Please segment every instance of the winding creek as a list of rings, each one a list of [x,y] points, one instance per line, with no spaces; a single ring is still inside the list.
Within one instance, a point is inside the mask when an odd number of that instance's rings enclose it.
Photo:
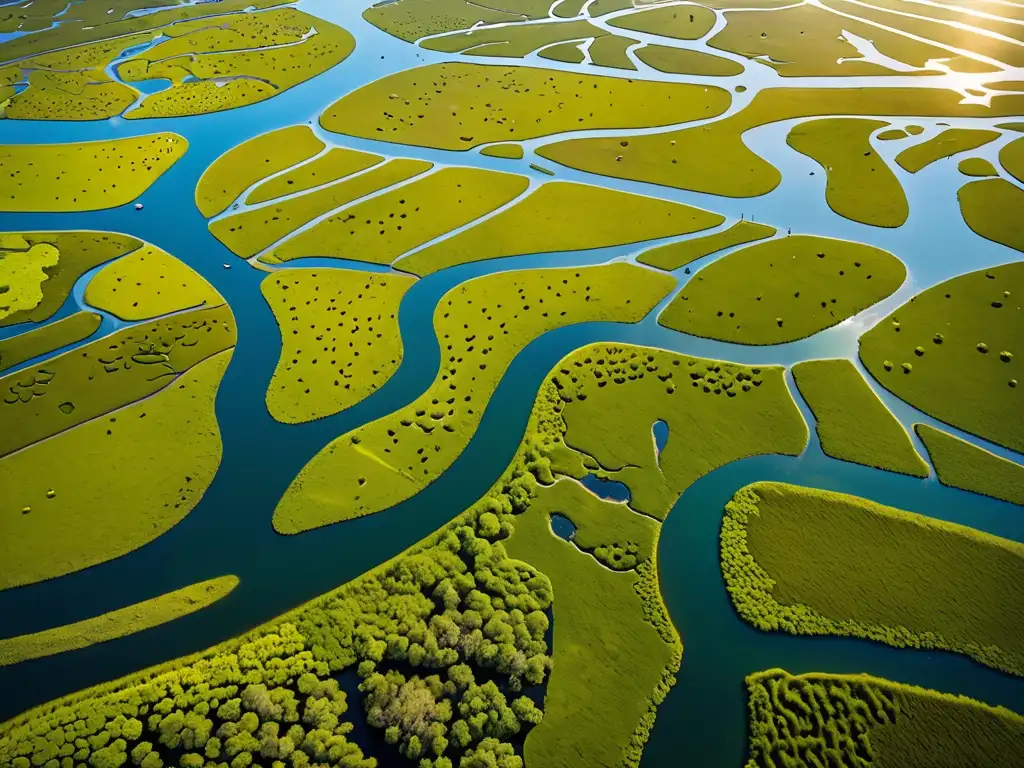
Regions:
[[[396,70],[452,58],[400,42],[364,22],[356,4],[311,0],[300,7],[342,25],[358,39],[356,51],[343,64],[264,103],[229,112],[191,118],[64,123],[0,122],[0,143],[76,141],[170,130],[189,138],[190,151],[133,206],[76,214],[0,214],[0,230],[96,229],[130,233],[165,249],[205,276],[230,303],[239,327],[238,345],[216,401],[225,450],[219,473],[198,507],[170,531],[131,555],[58,579],[0,593],[1,634],[11,636],[79,620],[212,577],[234,573],[242,580],[231,596],[197,613],[136,635],[0,670],[0,720],[46,700],[217,643],[347,581],[410,546],[479,498],[503,471],[519,444],[536,391],[550,367],[571,350],[594,341],[629,342],[751,364],[787,364],[820,357],[856,357],[858,335],[878,319],[922,289],[960,273],[1013,260],[1020,255],[971,233],[958,213],[956,160],[943,160],[912,176],[891,162],[901,141],[875,145],[904,185],[912,209],[908,222],[898,230],[883,230],[844,220],[827,209],[821,167],[784,144],[793,120],[758,128],[743,137],[749,146],[781,170],[785,181],[771,193],[756,199],[728,199],[557,169],[556,177],[671,199],[715,210],[733,219],[742,215],[798,232],[850,238],[891,250],[907,262],[908,280],[893,296],[855,318],[809,339],[773,347],[746,347],[687,336],[658,326],[656,319],[671,295],[639,324],[587,323],[546,333],[517,355],[491,399],[475,437],[454,465],[423,492],[385,512],[295,536],[278,536],[269,525],[274,506],[299,469],[330,439],[410,402],[430,385],[440,361],[430,318],[443,293],[468,279],[501,270],[590,264],[633,257],[650,244],[492,260],[450,268],[420,280],[406,294],[399,316],[405,356],[397,373],[368,399],[334,416],[303,425],[279,425],[267,413],[263,397],[280,351],[280,333],[258,287],[265,274],[247,266],[211,236],[191,197],[201,172],[225,150],[261,132],[310,120],[344,93]],[[662,592],[686,648],[678,681],[661,708],[641,765],[648,768],[686,764],[710,768],[740,768],[746,751],[744,674],[772,667],[806,671],[861,672],[969,696],[1024,712],[1024,682],[949,653],[899,650],[867,641],[763,634],[742,623],[731,608],[718,567],[718,533],[722,507],[738,487],[757,480],[777,480],[843,491],[1024,542],[1024,518],[1019,507],[944,487],[933,478],[918,480],[826,458],[813,435],[813,417],[786,376],[812,432],[802,457],[758,457],[731,464],[701,479],[685,492],[663,526],[659,549]],[[524,142],[527,153],[521,162],[329,135],[317,127],[318,134],[339,145],[383,154],[519,172],[541,181],[532,151],[553,137]],[[743,106],[760,87],[794,85],[767,68],[751,66],[737,78],[685,78],[697,82],[748,86],[732,108]],[[879,395],[907,428],[914,422],[937,423],[873,384]],[[799,85],[853,86],[880,78],[800,78]],[[81,279],[57,317],[81,307],[89,274]],[[378,268],[318,258],[293,262],[290,266]],[[884,84],[940,85],[947,77],[893,77]],[[686,441],[688,436],[654,428],[651,436],[660,450],[666,440]],[[972,154],[992,159],[1011,137],[1005,136]],[[921,124],[934,136],[936,120],[897,119],[893,125]],[[941,120],[952,125],[988,126],[1000,120]],[[107,316],[95,337],[115,330],[117,321]],[[570,135],[607,136],[636,131],[586,131]],[[961,87],[976,86],[977,76],[958,76]],[[551,68],[574,68],[530,57],[531,62]],[[689,266],[694,272],[720,253]],[[601,493],[621,500],[622,488]],[[1,338],[25,328],[0,329]],[[1001,456],[1014,454],[985,444]],[[592,70],[623,77],[622,71]]]

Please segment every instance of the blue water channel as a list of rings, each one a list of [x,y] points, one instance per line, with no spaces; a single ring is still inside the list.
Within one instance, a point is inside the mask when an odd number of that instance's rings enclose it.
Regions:
[[[281,348],[278,328],[258,289],[264,274],[248,267],[211,236],[190,196],[202,171],[225,150],[261,132],[309,120],[353,88],[394,71],[446,58],[402,43],[361,21],[358,6],[316,0],[301,7],[348,27],[360,42],[354,54],[340,66],[263,104],[203,117],[138,121],[121,119],[84,123],[0,121],[0,143],[78,141],[170,130],[189,138],[189,152],[138,200],[145,205],[74,214],[0,214],[0,231],[91,229],[130,233],[165,249],[204,275],[230,303],[238,323],[239,341],[216,401],[225,452],[218,475],[197,508],[169,532],[130,555],[62,578],[0,593],[0,635],[11,636],[80,620],[211,577],[234,573],[242,580],[231,596],[196,614],[129,637],[0,669],[0,720],[51,698],[200,649],[249,629],[364,572],[426,536],[485,493],[511,460],[521,438],[534,397],[545,374],[571,350],[595,341],[629,342],[751,364],[789,363],[819,357],[856,357],[856,339],[863,329],[914,293],[956,273],[1014,260],[1015,252],[973,236],[955,211],[955,181],[944,166],[905,180],[913,214],[903,229],[880,231],[837,218],[823,203],[824,174],[809,176],[809,160],[769,141],[776,127],[759,128],[752,140],[787,178],[779,190],[756,200],[728,200],[557,169],[557,177],[660,196],[718,210],[732,219],[744,215],[801,232],[850,237],[891,249],[909,264],[909,280],[892,298],[853,320],[803,341],[767,348],[745,347],[686,336],[658,326],[656,317],[670,296],[640,324],[587,323],[546,333],[517,355],[488,405],[477,433],[455,464],[425,491],[385,512],[295,536],[278,536],[269,525],[275,504],[301,467],[332,438],[403,406],[428,387],[440,365],[431,320],[435,304],[446,291],[470,278],[500,270],[590,264],[635,256],[640,245],[487,261],[455,267],[419,280],[408,292],[398,312],[405,357],[397,373],[372,396],[340,414],[304,425],[282,425],[270,419],[263,399]],[[682,670],[660,712],[641,765],[651,768],[692,765],[708,768],[740,768],[746,750],[744,675],[778,665],[792,671],[861,672],[970,696],[1024,713],[1024,683],[953,654],[895,649],[871,642],[760,633],[740,621],[730,605],[718,567],[718,535],[723,505],[738,488],[757,480],[780,480],[855,494],[1023,541],[1024,518],[1019,507],[940,486],[933,478],[919,480],[832,460],[822,454],[812,431],[810,446],[801,457],[760,457],[734,463],[701,479],[685,492],[664,524],[659,553],[662,592],[685,646]],[[335,137],[345,147],[539,175],[522,162]],[[905,425],[929,419],[882,390],[878,393]],[[629,496],[592,478],[590,489],[621,501]],[[657,450],[668,440],[688,439],[651,425]],[[82,283],[57,317],[82,307]],[[754,92],[766,74],[751,72],[738,79]],[[107,317],[97,336],[111,332],[114,321]],[[318,259],[318,269],[337,263]]]

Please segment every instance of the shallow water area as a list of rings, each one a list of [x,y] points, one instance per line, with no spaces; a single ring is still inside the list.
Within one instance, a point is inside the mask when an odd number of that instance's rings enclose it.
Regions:
[[[342,26],[357,38],[357,48],[344,63],[267,101],[240,109],[196,117],[75,123],[0,120],[0,144],[82,141],[174,131],[190,141],[188,153],[133,204],[88,213],[0,214],[0,231],[84,229],[130,233],[168,251],[204,276],[228,300],[239,328],[238,344],[216,401],[224,449],[219,473],[199,505],[169,532],[130,555],[51,581],[0,592],[1,633],[6,637],[76,621],[228,572],[241,577],[239,588],[207,609],[160,627],[72,652],[0,669],[0,720],[63,694],[221,642],[347,581],[410,546],[473,503],[503,471],[519,444],[538,388],[549,369],[571,350],[595,341],[627,342],[753,365],[784,364],[825,357],[857,358],[857,339],[865,330],[922,289],[960,273],[1019,259],[1019,252],[974,235],[961,218],[955,192],[966,180],[956,169],[960,154],[909,175],[892,161],[897,152],[937,134],[944,127],[992,127],[1009,119],[888,119],[892,126],[922,125],[925,132],[906,141],[871,141],[902,183],[911,207],[907,223],[892,231],[856,223],[836,215],[826,204],[824,169],[784,142],[796,119],[755,128],[742,137],[746,145],[781,170],[783,182],[769,194],[749,199],[726,198],[584,173],[541,160],[557,178],[687,203],[726,215],[725,228],[742,218],[770,224],[780,231],[857,240],[889,250],[907,263],[908,277],[900,289],[875,306],[810,338],[769,347],[746,346],[687,336],[658,325],[657,317],[675,294],[707,264],[736,249],[715,253],[673,273],[680,285],[639,324],[585,323],[544,334],[519,353],[502,379],[467,450],[437,481],[412,498],[382,513],[293,536],[278,536],[269,525],[275,504],[302,466],[331,439],[410,402],[428,387],[439,367],[440,353],[432,326],[433,311],[443,294],[466,280],[497,271],[630,260],[649,247],[681,238],[566,253],[543,253],[458,265],[416,281],[398,312],[405,356],[395,376],[365,400],[336,415],[299,425],[277,424],[267,413],[264,396],[280,352],[280,332],[258,288],[266,273],[248,266],[213,237],[191,198],[199,177],[214,159],[249,137],[304,122],[332,144],[378,154],[522,173],[537,183],[549,177],[529,168],[538,147],[567,138],[635,135],[669,130],[580,131],[525,141],[522,161],[345,137],[319,128],[318,115],[342,95],[389,74],[436,61],[477,60],[491,64],[523,64],[519,59],[477,59],[433,52],[390,37],[361,18],[364,4],[303,0],[298,8]],[[894,649],[865,641],[759,633],[738,619],[725,591],[717,558],[722,507],[746,483],[770,479],[842,491],[1024,542],[1024,518],[1019,507],[942,486],[933,476],[920,480],[825,458],[813,433],[813,418],[787,373],[787,381],[812,432],[809,446],[800,457],[758,457],[734,463],[701,478],[683,494],[663,526],[658,552],[662,593],[685,646],[678,681],[661,708],[641,764],[645,768],[693,765],[703,768],[738,768],[746,756],[746,702],[743,675],[776,666],[799,671],[860,672],[970,696],[1024,713],[1024,682],[949,653]],[[730,112],[743,108],[762,87],[877,85],[879,78],[783,78],[770,68],[705,45],[722,23],[721,13],[715,30],[695,43],[630,31],[637,40],[714,53],[745,62],[746,72],[733,78],[674,77],[649,69],[631,55],[640,72],[560,64],[530,55],[528,63],[553,69],[747,88],[734,96]],[[992,75],[891,76],[884,84],[965,88],[1024,76],[1013,70]],[[866,379],[925,452],[910,425],[938,423]],[[389,271],[391,267],[337,259],[309,258],[290,261],[284,269],[315,267]],[[600,498],[629,502],[629,487],[590,474],[581,483]],[[87,308],[83,291],[100,266],[81,276],[53,321]],[[688,440],[659,420],[649,427],[657,456],[672,441]],[[1004,130],[999,139],[969,154],[995,162],[1000,149],[1018,135]],[[557,513],[550,520],[553,533],[570,542],[576,526]],[[103,312],[102,326],[86,343],[127,325]],[[947,427],[943,428],[1007,458],[1022,457]],[[131,84],[146,96],[170,85],[155,80]],[[357,737],[376,738],[356,715]],[[28,328],[0,328],[0,340]]]

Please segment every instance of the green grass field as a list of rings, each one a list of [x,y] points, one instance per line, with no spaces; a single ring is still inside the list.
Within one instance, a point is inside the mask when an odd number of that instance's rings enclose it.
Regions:
[[[776,344],[801,339],[842,322],[890,295],[903,283],[907,272],[901,261],[888,252],[860,243],[812,236],[794,235],[748,246],[711,263],[697,273],[659,316],[659,324],[685,333],[729,342],[758,345]]]
[[[872,148],[869,140],[872,133],[888,124],[882,121],[853,118],[826,118],[799,124],[792,129],[786,139],[788,145],[814,160],[825,170],[827,177],[825,196],[828,206],[840,216],[865,224],[882,227],[900,227],[909,216],[909,205],[901,184],[887,164]]]
[[[266,277],[261,284],[261,290],[281,330],[282,344],[281,355],[267,390],[266,403],[272,417],[283,423],[301,423],[334,414],[359,402],[384,384],[398,368],[402,360],[403,348],[397,317],[399,304],[416,279],[398,274],[375,274],[339,269],[294,269]]]
[[[714,25],[716,18],[714,12],[707,8],[697,5],[647,9],[611,20],[610,25],[621,29],[642,32],[685,40],[696,40],[706,35]]]
[[[750,754],[746,768],[788,764],[791,755],[798,754],[803,765],[828,765],[854,754],[855,765],[896,766],[903,768],[935,768],[939,766],[982,768],[1004,768],[1010,756],[1018,753],[1020,740],[1024,735],[1024,718],[1004,708],[991,707],[970,698],[942,693],[866,675],[837,675],[822,673],[793,675],[779,668],[751,674],[746,679],[748,694]]]
[[[873,391],[850,361],[843,359],[801,362],[793,367],[793,374],[800,391],[815,417],[817,433],[824,453],[834,458],[919,477],[928,477],[929,467],[916,451],[905,429]]]
[[[724,249],[772,237],[776,232],[775,227],[748,221],[741,221],[720,232],[679,242],[656,247],[641,254],[637,259],[641,263],[668,271],[674,271],[703,257]]]
[[[990,161],[983,158],[975,157],[962,159],[958,164],[958,171],[965,175],[973,177],[989,177],[997,175],[997,171]]]
[[[594,65],[629,70],[636,70],[626,54],[626,49],[638,41],[631,38],[615,35],[607,35],[596,39],[589,49]],[[645,82],[641,80],[633,82]]]
[[[555,181],[543,184],[515,205],[475,226],[399,260],[396,268],[423,276],[454,265],[491,258],[528,254],[603,247],[689,233],[716,226],[725,220],[720,215],[678,203],[582,184]]]
[[[480,151],[482,155],[517,160],[522,159],[524,154],[522,147],[518,144],[502,143],[483,147]]]
[[[959,153],[973,150],[985,145],[999,137],[999,132],[989,130],[950,128],[937,135],[904,150],[896,156],[896,162],[908,172],[916,173],[937,161]]]
[[[336,147],[308,162],[293,168],[260,184],[246,197],[245,202],[251,206],[289,194],[293,194],[346,177],[374,166],[384,161],[381,156],[340,147]]]
[[[1024,138],[1019,138],[1001,147],[999,154],[999,162],[1005,169],[1019,181],[1024,183]]]
[[[426,41],[422,45],[425,49],[450,53],[464,51],[471,56],[498,56],[508,58],[521,58],[542,47],[564,41],[606,36],[609,33],[585,20],[504,26],[468,31],[461,31]]]
[[[1020,505],[1024,505],[1024,469],[1021,465],[1003,458],[952,435],[925,424],[915,424],[915,430],[925,445],[940,481],[945,485],[1011,502]]]
[[[639,322],[676,282],[669,276],[622,262],[597,266],[499,273],[470,280],[446,293],[435,309],[434,326],[441,349],[441,367],[432,385],[411,404],[335,439],[305,466],[278,504],[273,520],[276,531],[289,534],[382,511],[421,491],[451,465],[468,444],[477,427],[489,399],[514,356],[532,340],[548,330],[584,321]]]
[[[800,88],[770,88],[759,91],[745,109],[713,123],[656,134],[629,136],[625,147],[621,138],[592,138],[564,140],[538,149],[539,155],[568,167],[609,176],[736,198],[751,197],[768,193],[781,183],[780,171],[744,145],[741,134],[754,127],[792,118],[840,115],[947,117],[994,117],[1024,113],[1024,94],[994,96],[989,107],[960,103],[961,95],[948,90],[898,87],[830,89]],[[756,13],[759,18],[770,14]]]
[[[1024,337],[1024,313],[1020,308],[1020,297],[1024,295],[1024,261],[960,275],[923,291],[860,337],[860,357],[868,371],[886,388],[915,407],[958,428],[1020,452],[1024,451],[1024,408],[1020,407],[1021,391],[1017,343]]]
[[[157,597],[78,622],[30,634],[0,639],[0,667],[79,649],[146,630],[200,610],[227,596],[240,583],[236,576],[223,576],[185,587]]]
[[[61,144],[0,145],[0,170],[9,180],[0,196],[0,211],[17,213],[93,211],[121,206],[134,200],[144,192],[185,153],[189,142],[174,133],[159,133],[130,138]]]
[[[0,340],[0,371],[6,370],[23,362],[56,350],[89,337],[99,328],[102,319],[100,315],[92,312],[77,312],[69,316],[54,322],[11,337]]]
[[[702,52],[657,45],[649,45],[636,50],[637,57],[650,67],[666,73],[729,77],[742,74],[744,70],[743,65],[726,58]]]
[[[305,256],[333,257],[384,264],[389,264],[404,253],[433,239],[465,225],[507,203],[527,190],[529,182],[527,177],[468,167],[446,167],[404,186],[358,203],[327,218],[283,243],[260,260],[269,263],[278,263]]]
[[[963,217],[968,226],[980,236],[1024,253],[1024,236],[1018,221],[1019,212],[1024,201],[1024,191],[1019,187],[1003,179],[992,178],[971,182],[961,187],[958,193],[958,199]]]
[[[459,63],[440,63],[399,72],[369,84],[343,97],[322,114],[320,121],[324,129],[358,137],[444,149],[461,150],[501,140],[516,141],[585,128],[617,128],[657,126],[720,115],[730,104],[731,96],[723,89],[692,85],[637,81],[532,68]],[[563,109],[552,110],[551,103],[564,102]]]
[[[898,647],[933,648],[961,653],[989,666],[1017,675],[1024,675],[1024,608],[1017,596],[1017,585],[1024,574],[1024,545],[961,526],[885,506],[854,496],[778,483],[755,483],[740,490],[726,506],[721,535],[722,574],[737,612],[745,621],[764,631],[784,631],[794,634],[862,637]]]
[[[306,125],[296,125],[262,134],[237,145],[219,157],[208,167],[200,178],[195,191],[195,201],[198,208],[205,217],[212,217],[224,211],[248,188],[265,177],[282,171],[315,155],[327,146]]]
[[[401,0],[401,2],[374,5],[363,12],[363,18],[375,26],[392,35],[408,42],[413,42],[425,36],[466,29],[478,22],[492,23],[520,21],[528,16],[546,16],[546,7],[538,13],[528,13],[528,9],[517,10],[513,3],[506,3],[510,10],[502,10],[498,4],[478,5],[468,0]]]

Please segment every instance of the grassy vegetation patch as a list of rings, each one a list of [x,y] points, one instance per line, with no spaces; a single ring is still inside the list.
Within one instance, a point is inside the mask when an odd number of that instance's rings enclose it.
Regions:
[[[920,477],[928,477],[928,466],[915,450],[907,432],[874,392],[848,359],[803,361],[793,367],[794,378],[816,419],[816,428],[823,452],[831,457],[882,469]]]
[[[626,53],[627,48],[639,42],[633,39],[617,35],[609,35],[595,39],[589,50],[593,65],[629,70],[635,70],[636,68]]]
[[[728,109],[731,98],[725,90],[693,85],[629,80],[526,67],[491,66],[478,64],[442,63],[399,72],[358,89],[329,107],[319,119],[324,129],[355,136],[412,145],[458,150],[502,140],[517,141],[578,129],[642,127],[670,124],[715,116]]]
[[[919,423],[914,425],[916,432],[924,443],[934,465],[939,480],[945,485],[989,496],[1024,506],[1024,467],[929,425]]]
[[[182,310],[203,306],[215,307],[223,304],[223,298],[205,279],[182,262],[157,247],[147,244],[131,254],[104,267],[90,280],[85,292],[86,303],[109,312],[119,318],[128,321],[144,320]]]
[[[126,636],[152,628],[200,610],[227,596],[239,583],[237,576],[223,576],[188,586],[142,602],[74,623],[30,634],[0,639],[0,666],[16,664],[28,660],[50,656]]]
[[[868,225],[884,227],[900,227],[910,214],[906,196],[900,183],[884,160],[873,149],[870,142],[871,133],[888,124],[881,121],[852,118],[817,119],[797,125],[789,133],[786,140],[791,147],[816,161],[827,172],[826,201],[832,210],[843,217]]]
[[[65,575],[129,553],[161,535],[183,519],[200,500],[219,466],[222,445],[214,410],[216,392],[232,352],[225,350],[190,368],[154,396],[76,426],[0,460],[0,590]],[[18,426],[30,420],[15,416]]]
[[[432,164],[425,161],[400,158],[388,162],[365,173],[301,195],[213,221],[210,225],[211,233],[232,251],[243,258],[250,258],[317,217],[345,204],[429,170]]]
[[[514,25],[470,30],[428,40],[421,45],[426,49],[450,53],[462,51],[470,55],[521,58],[540,48],[564,41],[577,40],[608,35],[606,31],[593,25],[587,20],[524,25]]]
[[[952,425],[1019,452],[1024,452],[1024,409],[1021,404],[1019,343],[1024,337],[1024,313],[1021,309],[1021,298],[1024,294],[1024,261],[960,275],[921,292],[860,337],[860,357],[868,371],[887,389],[917,408]]]
[[[756,483],[739,490],[726,507],[721,536],[722,570],[733,604],[742,618],[759,629],[800,634],[862,637],[898,647],[931,648],[962,653],[986,665],[1014,674],[1024,674],[1024,611],[1015,591],[1024,571],[1024,545],[964,527],[885,506],[858,497],[777,483]]]
[[[716,226],[724,221],[723,216],[681,204],[594,186],[558,181],[545,183],[515,205],[469,229],[408,256],[397,263],[398,268],[420,275],[426,275],[454,265],[485,259],[534,253],[596,248],[689,233]]]
[[[0,432],[0,456],[4,456],[171,386],[180,375],[201,361],[235,345],[236,333],[233,318],[227,304],[214,308],[197,310],[123,330],[19,372],[0,378],[0,417],[9,427]]]
[[[206,21],[184,22],[164,31],[171,38],[118,66],[118,73],[127,82],[137,82],[164,77],[172,82],[171,87],[147,96],[137,108],[126,113],[126,118],[174,117],[209,113],[256,103],[275,96],[323,72],[344,60],[355,48],[355,39],[344,29],[290,7],[281,9],[225,17],[213,26]]]
[[[976,234],[1024,253],[1024,231],[1020,226],[1019,213],[1024,202],[1024,190],[1004,179],[991,178],[971,182],[958,189],[958,201],[965,222]]]
[[[556,44],[538,51],[538,55],[542,58],[567,63],[580,64],[584,61],[585,57],[583,53],[579,48],[579,44],[573,41]]]
[[[902,128],[889,128],[891,129],[884,130],[878,133],[876,137],[878,140],[885,141],[898,140],[908,138],[909,134]]]
[[[478,22],[491,23],[523,21],[525,15],[475,3],[468,0],[397,0],[397,2],[378,3],[363,12],[362,17],[375,26],[392,35],[408,42],[412,42],[427,36],[468,29]]]
[[[0,340],[0,371],[8,369],[33,358],[40,356],[89,337],[99,328],[102,317],[94,312],[78,312],[42,327],[8,338]]]
[[[42,322],[55,314],[67,298],[79,277],[94,267],[124,254],[140,246],[142,242],[128,235],[103,232],[67,232],[0,233],[0,288],[6,288],[0,292],[0,327],[26,322]],[[41,267],[43,275],[40,282],[35,284],[39,274],[36,268],[42,261],[53,262],[53,250],[57,253],[56,264]],[[14,298],[33,306],[14,310]],[[41,298],[35,298],[35,285],[41,293]],[[38,254],[39,258],[29,258],[29,254]],[[25,301],[29,293],[33,297]]]
[[[144,192],[185,153],[189,142],[174,133],[160,133],[120,139],[62,144],[0,145],[0,171],[6,178],[4,193],[0,193],[0,210],[10,212],[61,212],[90,211],[116,207],[131,202]]]
[[[769,193],[782,181],[779,171],[747,147],[741,138],[745,131],[761,125],[794,118],[836,115],[876,115],[936,117],[991,117],[1020,114],[1024,111],[1024,95],[993,96],[990,107],[960,103],[962,95],[948,90],[904,88],[855,88],[845,89],[777,88],[760,90],[744,110],[712,123],[663,133],[621,138],[591,138],[562,141],[539,148],[536,153],[550,160],[584,171],[730,197],[750,197]]]
[[[482,155],[517,160],[523,158],[524,152],[521,146],[517,144],[505,143],[485,146],[480,151]]]
[[[722,232],[656,247],[641,254],[637,259],[642,263],[668,271],[676,270],[705,256],[727,248],[772,237],[776,233],[776,229],[768,225],[747,221],[740,221]]]
[[[247,196],[245,202],[249,205],[254,205],[289,194],[295,194],[339,179],[364,170],[378,164],[384,160],[381,156],[340,147],[336,147],[316,158],[262,183]]]
[[[747,676],[750,744],[749,768],[781,764],[796,752],[808,764],[826,765],[836,755],[856,755],[857,762],[866,765],[898,765],[904,768],[931,768],[935,766],[973,766],[977,768],[1000,768],[1016,750],[1024,731],[1024,718],[1004,708],[988,706],[973,699],[897,683],[865,675],[839,675],[812,673],[797,676],[777,668]]]
[[[400,188],[389,191],[334,214],[278,246],[261,260],[272,264],[306,256],[334,257],[385,264],[389,264],[407,251],[474,220],[509,202],[527,189],[529,182],[526,177],[467,167],[447,167]]]
[[[998,175],[996,170],[990,161],[979,157],[970,157],[960,161],[958,165],[958,171],[965,175],[973,177],[992,177]]]
[[[767,12],[760,10],[732,11],[726,15],[727,25],[708,42],[710,46],[756,59],[789,77],[822,76],[896,75],[901,73],[879,64],[865,61],[854,45],[846,40],[843,33],[847,31],[872,41],[879,52],[909,65],[923,67],[929,60],[949,58],[949,52],[945,49],[832,13],[824,8],[813,5],[799,5]]]
[[[331,415],[359,402],[385,383],[400,365],[403,353],[397,315],[402,298],[415,281],[412,277],[395,274],[375,274],[339,269],[294,269],[267,276],[260,287],[280,327],[282,339],[281,355],[267,391],[266,400],[269,412],[276,420],[286,423],[300,423]]]
[[[990,130],[974,129],[948,128],[939,134],[901,152],[895,158],[897,163],[910,173],[916,173],[936,161],[959,153],[979,148],[999,137],[999,132]]]
[[[326,146],[307,125],[296,125],[262,134],[234,147],[214,161],[201,176],[195,191],[195,202],[201,213],[208,218],[216,215],[227,209],[244,191],[261,179],[284,170],[317,154]]]
[[[1006,170],[1020,182],[1024,184],[1024,137],[1013,141],[1003,146],[999,153],[999,161],[1002,166]]]
[[[794,235],[748,246],[712,263],[698,272],[659,316],[659,323],[672,329],[698,336],[743,344],[776,344],[801,339],[842,322],[890,295],[903,283],[907,272],[902,262],[890,253],[864,244],[814,236]]]
[[[735,61],[703,52],[658,45],[647,45],[636,50],[637,57],[648,66],[663,72],[675,74],[686,74],[704,76],[735,76],[743,73],[744,66]]]
[[[611,26],[623,29],[686,40],[696,40],[705,36],[714,26],[716,18],[715,13],[708,8],[698,5],[687,5],[647,9],[615,18],[608,22]]]
[[[431,387],[406,407],[337,438],[305,466],[277,506],[273,520],[276,531],[293,533],[378,512],[409,498],[439,476],[459,456],[474,434],[490,397],[515,355],[536,337],[549,330],[574,323],[597,320],[635,322],[643,318],[674,285],[672,277],[622,262],[574,269],[547,269],[499,273],[475,279],[456,287],[442,298],[434,313],[434,326],[441,348],[441,367]]]

